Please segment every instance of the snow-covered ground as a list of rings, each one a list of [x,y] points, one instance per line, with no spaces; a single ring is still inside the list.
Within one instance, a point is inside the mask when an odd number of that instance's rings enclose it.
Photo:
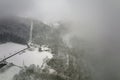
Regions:
[[[6,43],[0,44],[0,60],[3,59],[3,58],[13,54],[18,51],[27,47],[28,46],[24,45],[13,43],[10,42]]]
[[[20,70],[21,69],[15,66],[12,67],[8,69],[4,72],[2,73],[0,73],[0,80],[13,80],[14,75],[19,73]]]
[[[28,49],[25,53],[19,54],[15,56],[13,56],[13,57],[8,59],[7,62],[11,62],[15,64],[21,66],[25,66],[23,65],[28,66],[32,64],[33,64],[41,66],[43,62],[43,61],[46,57],[51,56],[51,53],[45,51],[41,52],[38,52],[38,50],[32,51],[28,51]]]
[[[51,59],[53,57],[52,53],[48,51],[44,51],[40,52],[39,53],[38,48],[34,48],[36,49],[34,51],[26,50],[24,53],[18,54],[8,59],[7,58],[7,62],[9,62],[19,66],[28,66],[32,64],[38,65],[41,66],[43,62],[44,59],[47,58]],[[23,45],[9,42],[9,43],[0,44],[0,59],[3,59],[4,57],[8,57],[9,55],[14,54],[14,53],[19,51],[27,47],[26,45]],[[0,80],[11,80],[14,75],[19,72],[20,68],[13,66],[15,67],[12,67],[3,73],[0,73]]]

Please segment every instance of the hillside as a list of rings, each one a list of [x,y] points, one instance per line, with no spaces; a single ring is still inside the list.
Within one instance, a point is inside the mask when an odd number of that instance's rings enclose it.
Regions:
[[[66,26],[65,24],[61,23],[60,24],[58,27],[54,27],[54,25],[50,25],[52,26],[42,23],[42,22],[37,20],[29,19],[14,17],[9,17],[5,18],[1,18],[0,21],[0,41],[1,43],[10,42],[18,43],[22,44],[26,44],[28,42],[29,38],[30,29],[31,21],[33,22],[33,27],[32,42],[37,44],[40,45],[48,45],[50,49],[51,48],[53,55],[54,53],[54,58],[47,63],[48,64],[52,67],[51,68],[55,69],[60,75],[69,77],[72,80],[91,80],[91,75],[87,68],[86,63],[82,62],[85,61],[81,59],[83,59],[84,49],[81,50],[80,47],[74,45],[70,48],[63,39],[63,35],[64,37],[68,31],[65,26]],[[21,72],[20,72],[17,77],[17,80],[21,77],[26,80],[27,80],[25,76],[24,78],[22,74],[21,76]],[[80,40],[76,41],[72,41],[73,43],[71,44],[77,44],[82,43],[78,41]],[[31,72],[30,75],[29,75],[25,75],[28,76],[28,80],[30,80],[29,78],[30,76],[31,75],[35,73]],[[38,79],[40,78],[39,76]],[[82,53],[82,57],[81,55]],[[16,78],[14,79],[16,80]]]
[[[1,43],[8,42],[13,42],[17,43],[26,44],[29,39],[29,35],[30,29],[31,20],[23,18],[15,17],[9,17],[5,18],[0,18],[0,41]],[[46,25],[40,22],[39,21],[39,25],[38,23],[35,25],[41,26],[39,27],[45,26],[46,26]],[[33,22],[37,22],[35,21],[33,20]]]

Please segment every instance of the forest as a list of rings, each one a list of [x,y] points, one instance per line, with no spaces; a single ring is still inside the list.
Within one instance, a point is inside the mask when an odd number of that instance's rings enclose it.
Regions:
[[[52,50],[53,55],[54,53],[54,58],[52,59],[47,63],[49,66],[50,67],[56,71],[55,73],[49,73],[48,68],[44,69],[44,71],[40,69],[40,67],[36,65],[32,64],[31,66],[24,66],[24,70],[23,68],[19,73],[14,76],[13,80],[92,80],[92,74],[87,65],[88,64],[84,62],[85,49],[80,46],[83,46],[84,41],[80,40],[76,36],[72,36],[69,40],[69,44],[64,40],[64,36],[68,34],[69,34],[69,29],[66,27],[69,26],[67,23],[58,22],[59,25],[46,24],[40,21],[31,19],[17,18],[7,18],[9,19],[4,19],[0,20],[0,42],[2,43],[9,42],[13,42],[21,44],[27,44],[29,37],[31,21],[33,22],[33,37],[32,39],[33,43],[40,45],[48,45]]]

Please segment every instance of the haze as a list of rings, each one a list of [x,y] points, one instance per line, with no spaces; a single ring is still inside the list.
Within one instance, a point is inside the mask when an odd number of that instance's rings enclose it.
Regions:
[[[36,19],[49,23],[54,23],[60,21],[66,22],[70,24],[69,28],[71,32],[70,31],[70,35],[75,35],[79,37],[80,39],[88,41],[92,46],[94,46],[93,52],[87,53],[92,55],[92,57],[89,57],[88,63],[90,64],[93,69],[95,73],[94,78],[95,76],[95,80],[118,80],[120,79],[119,75],[120,73],[119,69],[120,65],[119,61],[120,51],[120,35],[119,37],[120,31],[119,33],[120,27],[119,28],[120,24],[120,1],[118,0],[4,0],[0,0],[0,17],[3,16],[10,16],[10,15],[33,18]],[[95,63],[95,65],[91,65],[94,63]]]

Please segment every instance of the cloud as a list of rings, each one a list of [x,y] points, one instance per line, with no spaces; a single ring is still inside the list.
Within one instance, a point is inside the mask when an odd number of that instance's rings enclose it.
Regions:
[[[13,15],[24,14],[22,13],[26,12],[31,9],[32,6],[30,5],[34,5],[34,0],[0,0],[0,14],[1,16],[6,15]]]

